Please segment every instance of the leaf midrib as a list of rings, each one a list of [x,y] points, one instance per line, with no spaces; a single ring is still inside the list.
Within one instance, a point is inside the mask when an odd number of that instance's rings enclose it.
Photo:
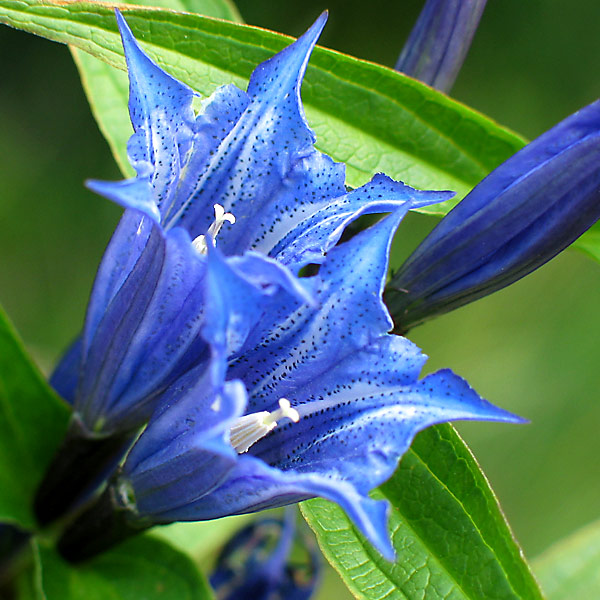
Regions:
[[[418,452],[411,447],[406,454],[411,453],[425,468],[428,472],[457,503],[458,503],[476,531],[484,545],[489,549],[501,567],[506,580],[509,584],[511,589],[518,599],[520,593],[518,593],[504,563],[504,560],[488,542],[482,530],[473,519],[472,515],[467,509],[465,505],[448,486],[432,470]],[[487,507],[489,504],[487,490],[480,487],[480,482],[475,481],[476,488],[483,492]],[[507,532],[512,538],[512,534],[508,528]]]

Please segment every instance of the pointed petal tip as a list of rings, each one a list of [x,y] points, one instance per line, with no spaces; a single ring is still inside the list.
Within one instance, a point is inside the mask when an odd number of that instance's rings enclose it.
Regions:
[[[456,192],[450,190],[432,191],[427,191],[417,190],[418,194],[411,202],[411,209],[424,207],[445,202],[455,197],[456,196]]]
[[[495,405],[481,397],[470,385],[466,380],[456,374],[450,369],[445,368],[428,375],[418,383],[435,390],[439,398],[443,399],[445,418],[436,422],[467,420],[473,420],[521,424],[529,421]]]
[[[526,424],[530,421],[499,407],[483,399],[480,399],[481,404],[474,409],[469,415],[461,418],[461,420],[476,420],[492,422],[496,422],[516,424]]]
[[[329,14],[329,10],[325,9],[319,16],[315,22],[316,23],[322,23],[322,26],[324,26],[328,20]]]
[[[503,409],[490,404],[485,412],[480,415],[473,418],[480,419],[492,422],[498,422],[514,424],[527,424],[531,422],[529,420]]]
[[[495,405],[479,397],[479,406],[474,406],[469,415],[464,418],[464,420],[479,420],[491,422],[498,422],[516,424],[528,424],[530,421]]]
[[[161,215],[157,205],[150,199],[148,199],[145,190],[147,184],[145,180],[133,179],[118,181],[106,181],[89,179],[84,182],[85,187],[91,191],[118,204],[124,208],[138,211],[148,217],[158,225],[161,226]]]
[[[129,63],[137,51],[146,57],[145,53],[142,50],[132,32],[130,27],[125,19],[119,9],[115,8],[115,14],[125,57],[128,62],[128,70],[130,70]]]
[[[131,30],[127,22],[119,9],[115,7],[114,11],[117,23],[122,39],[124,35],[133,37]]]
[[[377,548],[380,553],[385,560],[391,563],[395,563],[397,559],[396,551],[391,542],[388,536],[387,536],[377,544]]]
[[[324,10],[304,34],[298,38],[298,41],[305,40],[309,43],[310,47],[314,47],[324,28],[329,16],[328,10]]]

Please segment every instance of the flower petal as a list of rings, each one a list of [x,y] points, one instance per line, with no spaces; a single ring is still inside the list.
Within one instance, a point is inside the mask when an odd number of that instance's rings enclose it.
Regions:
[[[282,506],[317,496],[329,499],[339,504],[358,527],[387,559],[393,560],[395,552],[389,540],[387,529],[387,516],[388,506],[386,502],[373,500],[357,493],[353,486],[341,480],[328,478],[320,474],[286,472],[270,467],[260,460],[248,455],[239,456],[237,465],[229,473],[224,483],[209,494],[195,502],[155,516],[163,521],[188,521],[212,519],[230,515],[247,513]]]
[[[168,74],[155,64],[141,49],[125,20],[118,9],[114,9],[121,36],[128,69],[130,87],[129,108],[131,120],[135,131],[144,130],[147,135],[152,129],[157,110],[172,125],[177,134],[177,142],[184,150],[179,154],[186,155],[185,145],[189,140],[191,131],[194,121],[194,114],[190,104],[194,95],[193,90]],[[146,148],[151,148],[152,144],[146,144]]]
[[[91,342],[107,308],[121,288],[138,262],[149,240],[153,227],[153,221],[134,211],[126,210],[118,224],[105,251],[96,276],[87,309],[83,338],[82,349],[83,355],[87,354]]]
[[[244,256],[224,258],[217,248],[208,245],[208,252],[205,300],[205,323],[202,334],[204,338],[211,346],[211,352],[221,358],[213,363],[215,370],[215,381],[224,379],[227,359],[241,350],[249,334],[268,312],[273,305],[292,302],[313,303],[314,300],[301,281],[294,276],[283,266],[273,260],[253,252],[247,252]]]
[[[192,371],[165,394],[163,408],[153,417],[129,454],[124,465],[122,479],[133,489],[137,511],[143,514],[152,514],[193,501],[205,495],[220,484],[237,461],[237,455],[228,442],[228,431],[235,419],[243,413],[246,403],[246,392],[241,382],[229,382],[221,388],[214,387],[207,370],[200,377]]]
[[[195,120],[192,104],[194,93],[190,88],[169,75],[155,64],[142,50],[133,36],[129,27],[119,11],[115,10],[128,68],[129,84],[129,110],[134,132],[128,143],[128,156],[137,173],[137,178],[119,182],[88,181],[87,186],[94,191],[125,207],[140,211],[158,224],[162,217],[172,204],[183,165],[190,150]]]
[[[369,491],[389,478],[417,432],[433,424],[459,419],[522,422],[519,418],[482,400],[463,380],[446,369],[418,381],[407,383],[419,367],[421,362],[415,347],[400,337],[385,336],[370,348],[347,357],[330,371],[322,374],[307,385],[303,404],[295,404],[301,418],[298,423],[281,425],[251,448],[248,454],[240,456],[238,464],[220,487],[189,505],[171,509],[154,517],[167,520],[201,520],[277,507],[314,496],[321,496],[337,502],[386,557],[393,558],[393,552],[387,536],[385,503],[376,502],[366,497]],[[404,362],[396,366],[397,358]]]
[[[272,410],[276,408],[278,399],[301,388],[320,374],[325,372],[347,355],[370,344],[376,338],[391,329],[391,321],[381,299],[381,292],[386,278],[388,253],[392,238],[404,211],[387,217],[372,227],[330,251],[317,276],[306,282],[312,284],[319,305],[317,309],[288,301],[272,307],[249,337],[238,358],[230,365],[227,376],[245,381],[250,395],[249,411]]]
[[[362,215],[403,210],[404,214],[410,209],[444,201],[454,196],[454,192],[444,191],[422,191],[414,189],[400,182],[395,181],[383,174],[376,174],[369,183],[338,198],[330,200],[327,205],[300,223],[277,243],[275,247],[269,250],[269,254],[294,272],[310,263],[321,263],[327,251],[338,242],[347,225]]]
[[[170,215],[169,219],[193,232],[207,230],[213,206],[216,202],[235,215],[238,222],[219,237],[219,247],[226,254],[240,254],[244,249],[253,248],[261,251],[274,246],[276,242],[306,216],[324,206],[329,198],[344,195],[344,168],[313,149],[315,138],[306,121],[300,99],[300,85],[311,52],[326,20],[324,13],[302,37],[269,60],[256,68],[250,80],[248,91],[249,104],[205,164],[194,159],[194,167],[186,169],[185,179],[180,183],[180,203],[178,213]]]
[[[146,199],[149,204],[153,203],[156,208],[160,207],[163,214],[170,204],[182,166],[190,149],[195,121],[195,116],[192,108],[193,90],[169,75],[155,64],[142,50],[133,36],[129,27],[119,11],[115,10],[127,62],[130,88],[129,93],[129,108],[131,120],[135,132],[128,145],[128,155],[142,182],[147,182],[147,190]]]
[[[256,443],[249,452],[266,463],[287,472],[318,473],[350,482],[360,494],[365,494],[392,476],[400,459],[418,432],[431,425],[456,420],[481,420],[520,423],[524,420],[485,401],[463,380],[446,369],[409,384],[402,364],[396,365],[394,360],[403,355],[404,345],[385,337],[380,342],[363,351],[350,356],[306,386],[306,394],[288,397],[300,415],[300,422],[282,424],[269,435]]]
[[[181,229],[172,230],[165,239],[158,226],[154,226],[147,245],[128,277],[107,307],[85,354],[81,381],[76,402],[76,409],[88,427],[93,429],[101,425],[104,432],[117,425],[120,429],[138,426],[150,416],[153,401],[172,381],[206,357],[206,343],[199,339],[202,310],[202,280],[204,276],[204,262],[194,249],[186,232]]]
[[[121,181],[110,182],[95,180],[90,180],[86,181],[86,186],[92,191],[114,202],[127,209],[131,209],[149,218],[157,224],[161,224],[161,215],[159,207],[149,189],[149,183],[147,179],[138,178]]]

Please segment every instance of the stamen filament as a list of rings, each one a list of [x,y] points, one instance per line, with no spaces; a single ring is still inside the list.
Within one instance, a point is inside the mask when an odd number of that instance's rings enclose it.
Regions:
[[[214,204],[214,210],[215,218],[213,222],[209,227],[206,235],[200,235],[193,240],[192,244],[197,251],[201,254],[207,254],[207,238],[210,238],[212,243],[216,245],[216,238],[225,222],[229,222],[230,224],[234,224],[236,220],[233,214],[225,211],[223,206],[219,204]]]
[[[234,449],[240,454],[244,453],[255,443],[264,437],[278,425],[278,421],[283,418],[287,418],[296,423],[300,420],[300,416],[297,410],[291,407],[290,402],[284,398],[279,399],[279,409],[272,412],[263,411],[246,415],[238,419],[230,430],[230,442]]]

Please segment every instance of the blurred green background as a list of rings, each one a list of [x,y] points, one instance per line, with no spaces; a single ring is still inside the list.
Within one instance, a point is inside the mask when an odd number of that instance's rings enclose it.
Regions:
[[[409,336],[430,356],[429,370],[448,366],[465,377],[485,398],[532,420],[527,426],[472,424],[458,426],[483,467],[526,554],[531,558],[557,539],[600,516],[600,407],[599,398],[600,266],[570,250],[518,284],[414,330]],[[95,269],[121,210],[87,191],[82,185],[85,178],[119,178],[119,173],[92,118],[67,48],[3,27],[0,31],[1,82],[0,87],[0,194],[0,299],[41,367],[47,371],[80,328]],[[600,57],[600,3],[596,0],[489,0],[476,38],[452,95],[531,139],[573,111],[600,96],[600,78],[596,72]],[[300,34],[323,8],[330,8],[330,21],[320,43],[391,67],[422,5],[421,1],[306,0],[300,3],[241,0],[236,4],[247,22],[295,35]],[[407,254],[434,223],[429,217],[410,215],[400,230],[396,257]]]

